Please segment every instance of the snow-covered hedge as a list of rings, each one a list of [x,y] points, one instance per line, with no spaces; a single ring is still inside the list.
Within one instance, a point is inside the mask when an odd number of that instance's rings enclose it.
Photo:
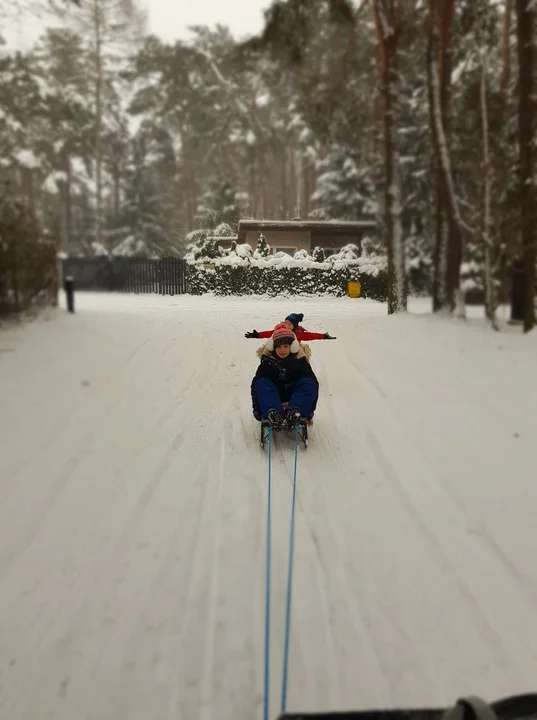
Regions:
[[[349,244],[337,254],[330,257],[324,262],[317,262],[303,250],[298,252],[292,257],[282,252],[264,258],[257,250],[253,252],[248,244],[234,246],[232,250],[219,257],[201,257],[198,253],[190,252],[187,256],[187,285],[190,294],[202,294],[210,292],[220,295],[261,295],[276,296],[284,294],[303,294],[344,296],[347,292],[347,282],[359,280],[362,288],[362,296],[381,301],[387,300],[386,258],[374,254],[360,257],[358,247]]]

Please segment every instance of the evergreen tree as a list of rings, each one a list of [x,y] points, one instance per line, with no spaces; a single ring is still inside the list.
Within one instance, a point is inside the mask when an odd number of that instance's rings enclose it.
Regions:
[[[257,255],[262,258],[267,258],[270,254],[270,249],[267,241],[265,235],[261,232],[259,232],[258,237],[257,243],[256,250]]]

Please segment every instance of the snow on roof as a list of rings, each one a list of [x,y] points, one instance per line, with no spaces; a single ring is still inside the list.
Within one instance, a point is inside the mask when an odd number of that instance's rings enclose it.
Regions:
[[[239,232],[242,230],[275,229],[300,230],[305,229],[324,229],[328,230],[333,229],[362,229],[366,228],[371,229],[376,228],[377,224],[375,220],[345,221],[329,220],[325,221],[311,220],[294,220],[290,221],[282,220],[239,220]]]

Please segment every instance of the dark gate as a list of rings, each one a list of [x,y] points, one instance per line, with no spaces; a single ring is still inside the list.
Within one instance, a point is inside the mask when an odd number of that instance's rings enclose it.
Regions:
[[[75,288],[79,290],[89,290],[116,291],[130,293],[159,293],[163,295],[173,295],[187,293],[186,280],[186,261],[180,258],[170,257],[158,259],[134,258],[123,257],[110,259],[102,256],[92,258],[68,258],[63,260],[63,277],[72,276],[75,282]]]

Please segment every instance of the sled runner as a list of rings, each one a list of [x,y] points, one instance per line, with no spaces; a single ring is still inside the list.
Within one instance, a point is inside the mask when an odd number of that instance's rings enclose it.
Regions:
[[[314,423],[310,420],[309,422],[306,418],[301,418],[299,426],[297,424],[299,438],[303,443],[306,449],[308,445],[308,426],[310,426]],[[262,420],[260,424],[260,446],[263,450],[268,437],[269,425],[266,420]],[[292,433],[296,428],[291,428],[293,429],[277,430],[273,429],[274,432],[287,432]]]
[[[308,427],[313,426],[313,418],[309,419],[301,416],[299,424],[296,427],[298,430],[298,435],[303,444],[306,449],[308,445]],[[260,423],[260,447],[263,449],[268,438],[268,433],[270,426],[267,420],[262,420]],[[290,433],[295,432],[295,427],[281,429],[272,428],[274,432],[286,432]],[[285,402],[281,404],[285,410],[289,404]]]

